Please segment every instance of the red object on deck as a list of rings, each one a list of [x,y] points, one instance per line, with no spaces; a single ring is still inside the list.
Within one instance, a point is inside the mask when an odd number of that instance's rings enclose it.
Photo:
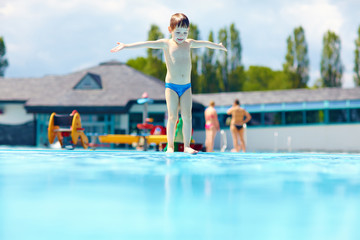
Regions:
[[[200,151],[202,150],[202,144],[195,144],[197,143],[193,144],[191,142],[190,147],[195,150]],[[179,145],[178,143],[178,151],[180,152],[184,152],[184,144],[180,143]]]
[[[166,128],[162,126],[158,125],[156,126],[155,126],[151,129],[150,134],[153,135],[166,135]]]
[[[137,128],[143,130],[147,129],[148,130],[153,128],[153,124],[143,123],[139,123],[138,125],[137,123]]]
[[[61,132],[61,136],[65,137],[69,137],[71,133],[72,132]]]

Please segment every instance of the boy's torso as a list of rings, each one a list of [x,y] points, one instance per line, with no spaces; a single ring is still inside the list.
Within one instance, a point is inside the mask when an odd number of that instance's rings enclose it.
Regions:
[[[190,46],[190,42],[186,41],[181,44],[176,44],[171,38],[167,42],[167,46],[164,50],[165,58],[167,69],[166,82],[178,84],[186,84],[191,82],[190,75],[191,77],[191,63]]]

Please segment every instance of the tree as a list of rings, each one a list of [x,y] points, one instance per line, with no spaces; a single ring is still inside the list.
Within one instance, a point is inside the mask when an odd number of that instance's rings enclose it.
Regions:
[[[138,57],[135,59],[129,59],[126,64],[131,67],[135,69],[144,73],[144,74],[152,76],[164,81],[165,81],[166,73],[167,69],[165,63],[155,57],[147,58],[142,57]]]
[[[231,24],[229,29],[225,27],[220,29],[218,38],[221,43],[226,47],[228,51],[226,52],[221,51],[218,56],[218,60],[216,64],[217,68],[217,76],[220,80],[219,85],[220,89],[218,90],[227,92],[234,91],[240,91],[245,78],[244,75],[244,69],[241,63],[241,56],[242,48],[240,38],[240,32],[236,28],[234,23]]]
[[[343,67],[340,57],[341,43],[339,36],[333,32],[329,31],[323,36],[323,47],[321,63],[321,75],[324,87],[341,87],[342,84],[341,79],[342,79]]]
[[[202,67],[201,65],[202,74],[201,79],[202,77],[202,87],[201,92],[204,93],[211,93],[218,92],[218,85],[216,79],[216,70],[214,64],[214,50],[212,49],[206,48],[202,58]],[[210,31],[209,35],[208,40],[212,42],[214,41],[214,35],[212,31]]]
[[[227,50],[230,51],[229,75],[228,78],[229,91],[241,91],[245,80],[245,75],[244,68],[242,65],[242,59],[241,55],[242,49],[240,38],[240,33],[236,28],[234,23],[230,25],[230,49]]]
[[[6,48],[5,43],[3,37],[0,37],[0,77],[3,77],[5,73],[5,71],[9,64],[7,59],[5,57],[6,52]]]
[[[244,84],[244,91],[251,91],[268,90],[268,83],[272,81],[271,80],[273,77],[273,73],[271,69],[267,67],[257,66],[249,66],[249,68],[246,73],[247,78],[245,83]]]
[[[218,60],[216,64],[217,66],[216,74],[218,79],[219,79],[219,83],[220,91],[225,91],[225,92],[229,91],[228,73],[229,73],[229,65],[228,54],[229,52],[221,51],[220,50]],[[225,27],[221,29],[220,28],[218,35],[219,42],[223,44],[225,48],[228,48],[228,32],[226,27]]]
[[[126,64],[144,73],[145,74],[155,77],[161,80],[165,81],[166,73],[166,66],[164,62],[162,61],[162,57],[163,53],[161,49],[148,49],[147,51],[148,55],[147,58],[141,57],[139,57],[135,59],[129,59]],[[156,40],[163,38],[164,38],[164,34],[162,34],[159,27],[155,25],[151,25],[151,27],[148,33],[148,39],[149,41]]]
[[[308,49],[305,37],[304,29],[300,25],[300,27],[294,29],[293,36],[290,35],[287,39],[287,53],[285,57],[285,62],[283,65],[283,71],[287,74],[288,78],[292,83],[292,88],[303,88],[307,87],[307,83],[309,79],[309,66]]]
[[[157,25],[153,24],[152,24],[148,33],[148,39],[146,40],[151,41],[156,40],[164,38],[164,34],[160,31],[160,29]],[[150,49],[150,47],[147,51],[148,53],[148,57],[150,58],[155,57],[162,61],[162,59],[163,53],[161,49]]]
[[[236,28],[234,23],[233,22],[230,26],[230,71],[232,71],[236,69],[238,67],[242,65],[241,62],[242,58],[241,56],[242,48],[240,38],[240,33]]]
[[[360,27],[359,25],[358,32],[358,37],[355,41],[355,55],[354,70],[354,74],[355,72],[354,78],[355,86],[360,86]]]
[[[200,75],[198,71],[199,64],[200,60],[199,52],[199,48],[192,48],[191,51],[191,63],[192,61],[191,75],[192,89],[193,93],[200,93],[202,89],[202,85]],[[190,23],[188,38],[198,40],[200,35],[197,25],[191,24]]]
[[[291,88],[291,83],[287,79],[286,73],[282,71],[273,71],[270,67],[256,66],[250,66],[246,73],[246,80],[243,86],[243,91],[249,91],[270,90],[287,89]]]

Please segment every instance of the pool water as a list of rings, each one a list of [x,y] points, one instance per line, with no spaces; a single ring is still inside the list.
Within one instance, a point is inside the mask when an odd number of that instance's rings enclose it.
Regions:
[[[326,239],[360,239],[360,155],[352,154],[276,154],[200,153],[194,156],[182,153],[169,154],[157,152],[112,151],[20,150],[2,149],[0,153],[0,240],[60,240],[149,239],[289,239],[293,240]]]

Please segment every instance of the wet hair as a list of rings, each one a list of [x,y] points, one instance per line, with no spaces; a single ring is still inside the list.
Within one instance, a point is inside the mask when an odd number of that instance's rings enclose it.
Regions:
[[[237,105],[240,105],[240,101],[237,99],[233,102]]]
[[[170,26],[171,30],[173,30],[177,27],[189,28],[190,24],[188,19],[186,15],[182,13],[175,13],[177,14],[173,14],[170,20]]]
[[[213,107],[215,106],[215,102],[214,101],[210,101],[209,105]]]

